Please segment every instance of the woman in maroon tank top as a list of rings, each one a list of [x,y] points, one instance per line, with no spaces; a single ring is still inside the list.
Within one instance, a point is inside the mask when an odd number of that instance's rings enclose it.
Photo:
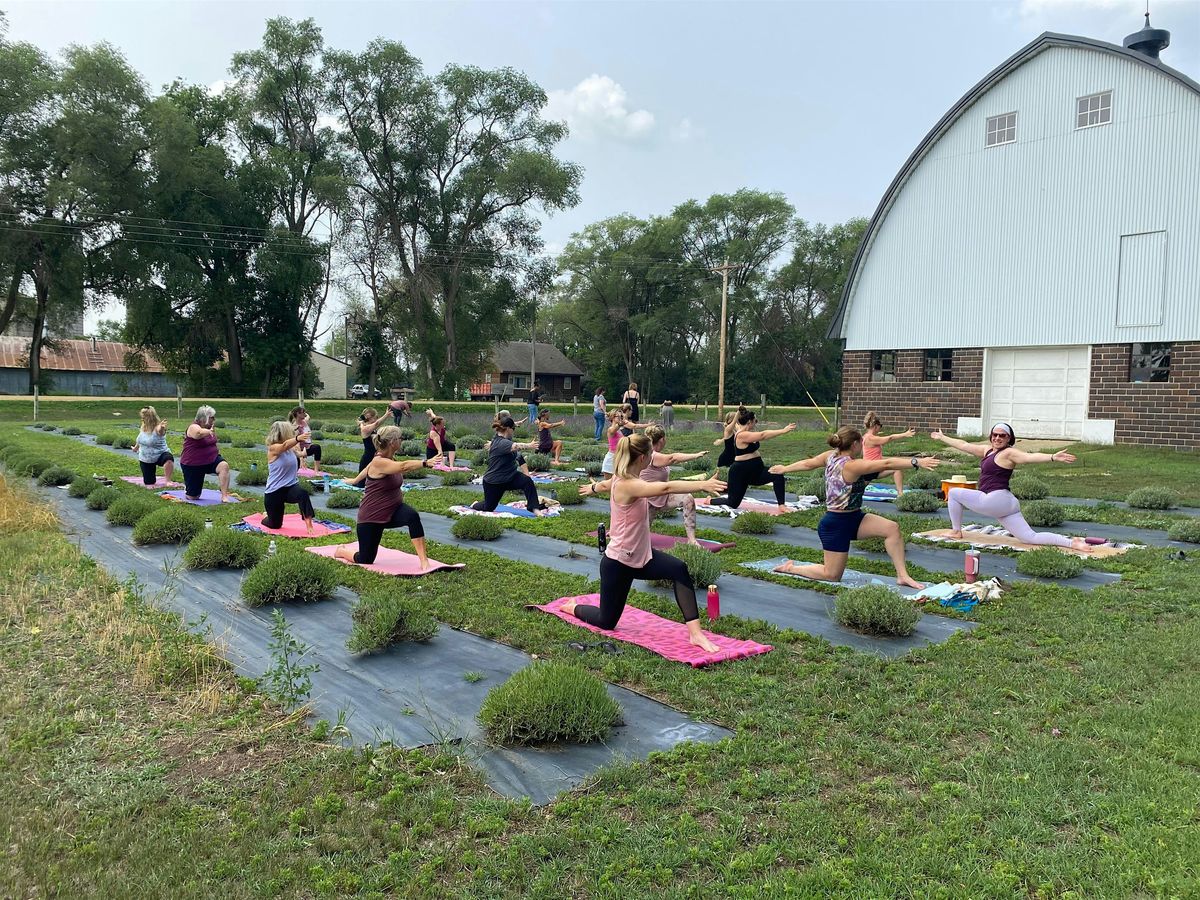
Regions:
[[[931,432],[932,438],[981,459],[979,489],[953,488],[948,492],[947,499],[952,527],[951,538],[962,539],[963,508],[997,519],[1013,538],[1025,544],[1057,546],[1079,552],[1087,552],[1091,549],[1083,537],[1071,537],[1051,532],[1034,532],[1021,514],[1019,501],[1009,490],[1010,480],[1016,465],[1034,463],[1074,463],[1076,458],[1063,450],[1052,454],[1026,452],[1015,448],[1016,439],[1013,429],[1007,423],[996,423],[990,431],[987,442],[972,443],[949,437],[940,431]]]

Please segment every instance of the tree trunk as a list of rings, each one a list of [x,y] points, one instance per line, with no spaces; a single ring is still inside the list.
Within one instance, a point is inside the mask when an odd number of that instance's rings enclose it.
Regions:
[[[293,362],[289,364],[288,371],[289,383],[287,396],[290,398],[296,398],[301,384],[303,369],[303,365],[299,363]]]
[[[369,390],[369,399],[373,399],[376,387],[377,375],[377,356],[373,351],[370,355],[370,360],[368,386]]]
[[[17,301],[19,297],[19,287],[24,274],[19,260],[13,263],[13,271],[4,307],[0,312],[0,335],[6,330],[15,312]]]
[[[224,312],[224,317],[230,378],[233,385],[242,386],[244,376],[242,352],[233,310],[227,305]]]
[[[34,315],[29,353],[29,392],[32,396],[35,387],[39,385],[41,369],[40,364],[40,355],[44,339],[44,329],[50,289],[40,265],[34,276],[36,300],[36,310]]]

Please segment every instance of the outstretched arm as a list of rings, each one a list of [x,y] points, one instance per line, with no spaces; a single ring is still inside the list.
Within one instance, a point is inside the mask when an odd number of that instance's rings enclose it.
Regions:
[[[844,476],[847,480],[856,479],[862,475],[896,471],[902,471],[913,468],[928,469],[934,469],[940,465],[941,461],[931,457],[920,457],[902,458],[889,457],[878,460],[853,459],[846,463],[844,467]]]
[[[772,474],[786,474],[798,471],[803,471],[824,468],[829,456],[835,451],[829,450],[810,458],[800,460],[788,465],[776,465],[771,467],[768,471]]]
[[[990,444],[986,442],[980,443],[971,443],[955,438],[949,437],[939,430],[931,432],[930,437],[949,446],[980,458],[984,457],[990,449]]]
[[[403,460],[387,459],[378,459],[373,462],[378,464],[378,470],[386,474],[401,474],[423,468],[432,467],[441,462],[443,456],[439,454],[429,459],[407,459]],[[361,475],[368,470],[364,469]]]
[[[1004,450],[1000,454],[1015,465],[1020,464],[1030,464],[1056,462],[1063,463],[1072,463],[1076,461],[1076,457],[1072,454],[1062,451],[1051,454],[1047,453],[1033,453],[1019,450],[1014,447]]]
[[[627,479],[623,482],[625,490],[630,498],[636,498],[660,496],[670,494],[686,494],[719,493],[725,490],[727,486],[725,482],[717,478],[715,474],[709,478],[701,481],[683,481],[649,482],[639,479]]]
[[[748,431],[738,432],[738,438],[745,438],[747,443],[759,442],[772,439],[789,433],[795,430],[796,424],[792,423],[781,429],[766,430],[754,432]]]

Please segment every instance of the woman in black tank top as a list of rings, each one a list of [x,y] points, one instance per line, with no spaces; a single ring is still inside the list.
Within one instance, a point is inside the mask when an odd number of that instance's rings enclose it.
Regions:
[[[794,422],[782,429],[755,431],[756,418],[755,413],[741,406],[737,412],[735,432],[731,439],[733,443],[733,460],[730,465],[727,479],[729,487],[727,497],[712,500],[710,506],[727,506],[735,509],[740,506],[749,486],[771,484],[774,490],[775,498],[781,512],[786,512],[785,499],[785,477],[768,472],[758,452],[760,442],[789,433],[797,427]],[[737,446],[738,438],[748,441],[744,446]],[[726,458],[725,451],[720,458]]]

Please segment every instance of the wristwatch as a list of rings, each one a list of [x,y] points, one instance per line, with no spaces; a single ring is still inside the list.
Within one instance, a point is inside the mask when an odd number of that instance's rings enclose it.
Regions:
[[[914,469],[919,468],[919,462],[918,457],[915,456],[911,458],[911,464]]]

